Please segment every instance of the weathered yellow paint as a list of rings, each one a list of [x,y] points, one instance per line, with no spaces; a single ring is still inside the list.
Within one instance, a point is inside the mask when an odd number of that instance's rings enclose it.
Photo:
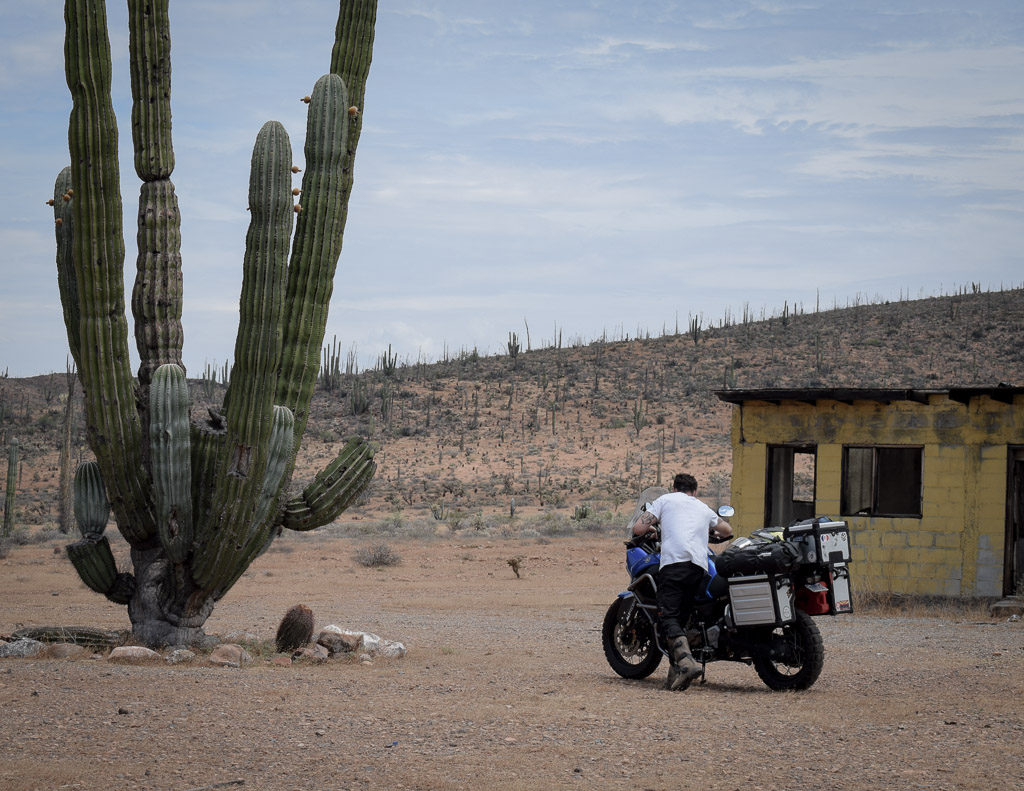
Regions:
[[[776,404],[752,400],[734,406],[732,425],[733,466],[732,503],[738,509],[738,526],[750,529],[763,526],[767,481],[768,445],[785,444],[816,445],[815,515],[844,519],[849,524],[853,547],[851,570],[854,586],[869,590],[913,594],[976,596],[1001,595],[1005,531],[1008,446],[1024,444],[1024,403],[1019,396],[1012,406],[980,395],[966,405],[936,393],[924,404],[911,401],[854,401],[850,403],[822,400],[812,404],[793,400]],[[843,445],[910,445],[922,447],[922,518],[872,517],[840,514]]]

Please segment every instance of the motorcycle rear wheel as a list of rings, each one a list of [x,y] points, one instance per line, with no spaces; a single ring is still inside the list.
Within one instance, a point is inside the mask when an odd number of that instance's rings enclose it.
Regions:
[[[633,599],[617,598],[608,609],[603,622],[602,640],[605,656],[613,671],[622,677],[630,679],[642,679],[653,673],[660,663],[662,655],[657,646],[653,623],[636,605]]]
[[[824,645],[819,631],[811,616],[797,609],[795,622],[773,630],[769,639],[777,645],[783,644],[787,655],[779,658],[773,658],[759,653],[754,655],[753,662],[757,674],[768,687],[774,690],[805,690],[812,686],[820,675],[824,659]]]

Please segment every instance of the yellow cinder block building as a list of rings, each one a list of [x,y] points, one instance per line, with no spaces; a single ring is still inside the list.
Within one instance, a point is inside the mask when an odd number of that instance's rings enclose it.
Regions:
[[[1024,593],[1024,387],[922,389],[834,389],[717,391],[718,398],[732,405],[732,502],[743,527],[787,525],[803,518],[826,516],[849,522],[853,551],[851,575],[855,587],[865,591],[968,597],[997,597]]]

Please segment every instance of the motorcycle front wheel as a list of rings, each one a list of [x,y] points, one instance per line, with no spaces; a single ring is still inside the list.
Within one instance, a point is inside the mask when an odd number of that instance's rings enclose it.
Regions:
[[[636,605],[635,599],[617,598],[608,609],[603,622],[602,640],[605,656],[613,671],[624,678],[641,679],[653,673],[660,663],[662,655],[657,646],[653,623]]]
[[[771,652],[755,653],[753,663],[757,674],[768,687],[774,690],[805,690],[812,686],[819,676],[823,666],[824,646],[819,630],[811,617],[798,609],[795,622],[775,629],[766,636]]]

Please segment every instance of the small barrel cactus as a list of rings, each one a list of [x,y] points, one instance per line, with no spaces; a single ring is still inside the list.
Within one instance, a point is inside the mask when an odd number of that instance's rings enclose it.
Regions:
[[[311,642],[314,625],[314,618],[312,610],[305,605],[297,604],[286,612],[279,625],[275,640],[277,651],[283,653],[291,653],[301,648]]]

